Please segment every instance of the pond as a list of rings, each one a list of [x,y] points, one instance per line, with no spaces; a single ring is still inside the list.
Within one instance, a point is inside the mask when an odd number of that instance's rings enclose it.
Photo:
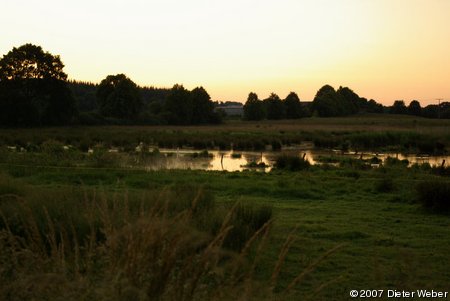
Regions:
[[[241,171],[248,169],[263,171],[269,171],[272,169],[277,157],[284,154],[303,157],[312,164],[321,164],[320,157],[325,157],[340,158],[344,157],[367,160],[376,157],[382,161],[389,157],[397,158],[401,160],[407,159],[410,165],[416,163],[422,164],[427,163],[433,166],[440,166],[444,159],[447,167],[450,160],[450,156],[407,155],[394,153],[379,153],[365,152],[361,153],[349,152],[345,152],[334,150],[306,149],[297,149],[293,148],[288,150],[255,152],[256,151],[227,151],[209,150],[207,153],[201,150],[187,149],[159,149],[162,156],[158,156],[144,167],[149,170],[170,169],[184,169],[226,171]],[[264,164],[259,167],[250,167],[262,162]]]

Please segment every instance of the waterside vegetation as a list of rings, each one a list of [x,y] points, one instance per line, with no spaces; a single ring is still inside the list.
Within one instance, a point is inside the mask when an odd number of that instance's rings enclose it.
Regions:
[[[115,167],[108,164],[102,167],[80,167],[26,163],[27,153],[22,153],[22,164],[4,162],[0,166],[1,257],[2,264],[0,293],[3,299],[41,298],[79,300],[99,299],[110,300],[151,300],[156,297],[162,300],[200,300],[205,299],[228,300],[245,292],[247,299],[261,300],[310,298],[316,300],[347,300],[349,289],[369,287],[414,289],[418,287],[448,290],[448,221],[449,188],[448,167],[434,168],[424,165],[407,166],[393,161],[377,168],[367,164],[354,164],[309,166],[301,163],[303,158],[282,158],[270,173],[254,172],[218,172],[170,170],[148,171]]]

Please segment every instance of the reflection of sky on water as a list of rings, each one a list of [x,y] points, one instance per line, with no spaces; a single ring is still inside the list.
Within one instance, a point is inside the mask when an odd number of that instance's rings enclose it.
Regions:
[[[223,170],[230,171],[241,171],[247,169],[251,169],[263,171],[270,171],[273,166],[277,156],[283,153],[291,155],[303,157],[312,164],[319,163],[314,159],[320,156],[342,156],[354,158],[370,159],[375,156],[384,161],[388,156],[397,158],[401,160],[405,159],[409,160],[410,164],[417,163],[428,163],[431,165],[441,165],[444,159],[447,167],[450,160],[450,156],[426,156],[404,155],[393,153],[382,153],[377,154],[373,153],[346,153],[344,154],[339,151],[327,150],[292,150],[280,152],[259,152],[245,151],[241,152],[225,151],[216,151],[218,150],[208,151],[211,157],[199,157],[195,158],[191,155],[195,152],[201,152],[198,150],[183,150],[161,149],[162,156],[157,157],[146,165],[146,168],[150,170],[169,169],[218,170],[219,171]],[[269,167],[265,168],[249,168],[244,166],[252,162],[258,163],[263,162]]]
[[[257,169],[269,171],[273,163],[267,155],[263,153],[259,152],[235,152],[234,154],[239,154],[242,156],[239,158],[233,157],[233,153],[234,152],[217,152],[213,151],[214,157],[210,164],[208,170],[218,170],[237,171],[241,171],[248,168],[244,166],[251,162],[255,162],[258,163],[262,162],[269,166],[268,168],[259,168]]]

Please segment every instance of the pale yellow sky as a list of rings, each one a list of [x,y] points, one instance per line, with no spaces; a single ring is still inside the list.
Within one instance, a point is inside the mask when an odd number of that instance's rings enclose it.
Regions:
[[[54,54],[59,54],[66,66],[65,70],[71,79],[98,82],[109,74],[125,73],[138,84],[169,87],[176,83],[184,84],[189,89],[203,85],[214,100],[235,100],[244,102],[249,92],[254,91],[263,99],[273,92],[284,98],[291,90],[297,92],[302,100],[311,100],[323,84],[348,86],[361,96],[374,99],[385,104],[392,104],[397,98],[408,102],[417,98],[422,104],[435,103],[437,98],[443,98],[450,101],[450,0],[230,0],[226,1],[210,0],[126,0],[81,0],[77,1],[37,0],[3,0],[0,22],[0,54],[5,54],[14,47],[31,42]]]

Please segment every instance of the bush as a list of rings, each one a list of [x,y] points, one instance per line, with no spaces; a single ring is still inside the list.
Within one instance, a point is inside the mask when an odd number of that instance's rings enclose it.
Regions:
[[[281,142],[277,140],[273,140],[271,144],[272,148],[272,150],[276,151],[281,150],[282,146]]]
[[[374,156],[367,161],[367,162],[371,164],[381,164],[382,162],[382,160],[375,156]]]
[[[251,161],[244,165],[241,165],[241,167],[248,168],[265,168],[269,166],[266,163],[262,162],[257,163],[256,161]]]
[[[278,169],[294,171],[297,171],[306,169],[310,167],[310,162],[305,159],[298,157],[300,156],[281,155],[283,156],[279,156],[276,160],[275,167]]]
[[[61,142],[54,140],[48,140],[44,142],[43,142],[41,146],[41,149],[43,153],[59,158],[63,156],[64,152],[64,146]]]
[[[241,153],[232,153],[231,156],[231,158],[235,159],[239,159],[243,156],[242,155]]]
[[[406,159],[401,160],[397,158],[391,157],[388,156],[385,160],[384,163],[385,166],[396,167],[394,166],[406,167],[409,165],[409,161]]]
[[[366,170],[371,168],[371,166],[365,161],[361,159],[359,159],[348,157],[343,157],[340,161],[339,166],[342,167],[346,167],[354,169],[362,170]]]
[[[433,167],[432,170],[433,173],[442,176],[450,176],[450,165],[449,167],[443,166],[439,166],[437,167]]]
[[[210,153],[206,150],[204,150],[200,152],[195,152],[191,154],[191,157],[194,158],[212,158],[213,156],[214,155]]]
[[[108,152],[109,151],[105,148],[100,146],[98,146],[93,149],[93,153],[90,155],[90,159],[92,166],[97,167],[112,167],[117,166],[119,162],[117,161],[118,157],[117,154]]]
[[[427,181],[419,183],[416,187],[419,202],[426,208],[436,212],[446,213],[450,213],[450,182],[439,180],[434,180],[432,181]]]

